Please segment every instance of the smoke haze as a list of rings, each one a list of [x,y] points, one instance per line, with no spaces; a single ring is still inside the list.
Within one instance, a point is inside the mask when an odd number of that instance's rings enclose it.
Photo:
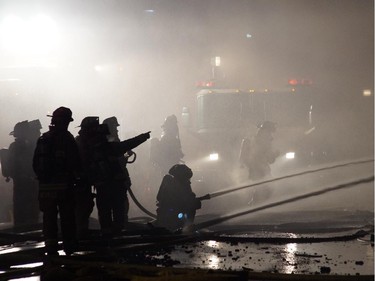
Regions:
[[[99,116],[101,120],[116,115],[120,123],[120,132],[122,140],[150,130],[152,137],[160,137],[160,126],[167,115],[175,114],[181,124],[181,113],[184,106],[190,109],[193,124],[195,124],[197,81],[208,80],[212,77],[211,58],[220,55],[222,62],[220,74],[233,89],[263,88],[278,89],[286,86],[288,79],[311,79],[316,97],[316,118],[325,143],[319,143],[332,157],[332,161],[348,161],[362,157],[373,158],[374,118],[373,96],[374,86],[374,2],[370,0],[355,1],[351,0],[242,0],[228,1],[224,0],[186,1],[149,0],[11,1],[0,0],[0,147],[8,147],[13,140],[9,134],[18,121],[40,119],[43,126],[42,132],[47,132],[50,118],[45,116],[61,105],[71,108],[74,120],[69,129],[76,136],[81,120],[86,116]],[[48,42],[35,50],[28,49],[39,37],[35,36],[12,47],[10,37],[4,37],[7,31],[4,23],[9,15],[17,16],[27,23],[35,14],[45,14],[55,22]],[[147,166],[148,144],[136,150],[139,154],[137,166],[130,168],[135,193],[147,200],[146,207],[155,208],[155,196],[158,184],[137,189],[137,184],[141,185],[142,169]],[[189,152],[194,150],[195,138],[180,126],[182,147],[188,165],[196,161]],[[237,169],[231,180],[232,185],[241,184],[246,177],[243,170]],[[307,181],[289,182],[284,194],[293,192]],[[357,177],[358,173],[348,174],[346,169],[329,179]],[[214,186],[199,190],[197,183],[197,195],[215,190]],[[206,203],[207,211],[215,208],[215,203]],[[314,177],[315,185],[331,183],[330,179],[321,183]],[[363,96],[364,89],[370,89],[372,96]],[[347,201],[351,196],[337,196],[338,200]],[[277,161],[273,175],[279,174]],[[226,211],[235,206],[227,202]],[[371,207],[372,200],[364,205]]]

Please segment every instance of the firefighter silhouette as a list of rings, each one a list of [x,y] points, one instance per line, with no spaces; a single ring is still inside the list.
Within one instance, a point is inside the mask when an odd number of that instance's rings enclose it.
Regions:
[[[91,147],[98,133],[99,123],[99,118],[90,116],[84,118],[81,122],[78,135],[75,139],[79,150],[82,166],[80,179],[76,186],[75,192],[76,198],[76,206],[75,210],[76,216],[76,226],[78,239],[84,239],[89,237],[89,222],[90,216],[94,208],[95,204],[94,200],[95,196],[93,189],[94,182],[90,167],[92,164],[93,156]]]
[[[201,201],[197,199],[195,193],[192,191],[190,179],[192,178],[193,174],[192,170],[184,164],[176,164],[169,170],[169,174],[165,175],[163,179],[157,195],[157,219],[156,226],[164,227],[172,231],[192,225],[194,221],[196,210],[201,208]]]
[[[17,123],[10,135],[13,135],[15,139],[13,143],[11,143],[8,150],[2,152],[2,168],[4,176],[13,180],[13,214],[14,226],[20,226],[28,224],[34,224],[38,222],[39,213],[38,202],[38,184],[32,166],[32,160],[35,147],[28,138],[30,129],[28,120]]]
[[[130,158],[135,157],[135,154],[131,149],[124,154],[120,155],[118,159],[119,163],[122,168],[122,173],[123,175],[121,180],[112,181],[113,189],[117,191],[119,197],[123,196],[123,202],[121,201],[117,202],[119,211],[124,210],[124,218],[120,220],[119,224],[116,231],[120,231],[128,222],[129,204],[129,200],[127,194],[128,189],[131,187],[131,179],[127,168],[127,164]],[[113,117],[106,118],[102,123],[107,125],[109,130],[109,135],[107,135],[107,140],[110,142],[120,142],[120,139],[118,135],[118,131],[117,127],[120,126],[116,117],[112,116]]]
[[[151,160],[155,166],[157,166],[161,173],[161,175],[167,174],[170,168],[174,165],[183,163],[182,158],[183,160],[184,155],[182,151],[178,128],[177,119],[175,115],[169,115],[165,120],[161,127],[162,129],[162,134],[160,140],[156,138],[153,138],[151,144],[151,151],[150,156]]]
[[[109,142],[107,136],[110,135],[109,129],[107,124],[99,124],[99,117],[88,117],[97,120],[90,125],[94,125],[93,133],[87,141],[87,149],[90,157],[88,161],[84,160],[85,165],[89,171],[89,179],[93,184],[96,191],[96,202],[98,213],[99,221],[103,237],[108,238],[115,234],[118,234],[124,228],[125,220],[125,203],[124,199],[126,195],[125,183],[127,178],[121,163],[121,157],[128,151],[138,146],[150,138],[150,132],[141,134],[133,138],[117,142]]]
[[[63,247],[66,254],[69,255],[75,251],[76,247],[75,202],[75,196],[74,187],[78,180],[81,170],[81,162],[77,145],[73,136],[68,130],[69,123],[73,121],[72,112],[69,108],[63,107],[59,107],[53,112],[51,122],[48,132],[44,133],[38,140],[33,159],[33,167],[39,181],[39,203],[40,209],[43,213],[43,234],[45,241],[46,250],[48,255],[58,255],[58,214],[60,219]]]
[[[244,138],[242,141],[240,155],[240,162],[248,169],[248,176],[250,180],[257,181],[271,176],[271,169],[270,165],[275,162],[280,153],[273,148],[273,135],[276,130],[276,124],[270,121],[266,121],[261,124],[258,127],[256,135],[252,138]],[[270,194],[266,187],[257,188],[250,201],[261,201],[267,199]]]
[[[29,129],[27,138],[34,149],[35,149],[37,141],[41,135],[41,131],[42,127],[41,123],[39,119],[34,120],[30,121],[29,122]]]

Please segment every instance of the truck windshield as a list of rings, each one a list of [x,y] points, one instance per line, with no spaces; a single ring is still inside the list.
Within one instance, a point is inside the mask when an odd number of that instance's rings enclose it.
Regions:
[[[261,93],[257,94],[251,93],[214,93],[198,95],[198,130],[225,129],[232,129],[255,126],[263,121],[268,120],[276,122],[278,126],[297,127],[303,127],[308,126],[311,119],[312,102],[309,95],[305,94],[293,93]]]

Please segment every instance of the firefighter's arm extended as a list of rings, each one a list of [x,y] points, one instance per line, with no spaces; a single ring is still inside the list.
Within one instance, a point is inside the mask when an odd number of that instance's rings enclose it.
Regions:
[[[141,144],[150,138],[150,132],[152,131],[148,131],[148,132],[141,134],[133,138],[120,142],[121,149],[123,153],[133,149]]]

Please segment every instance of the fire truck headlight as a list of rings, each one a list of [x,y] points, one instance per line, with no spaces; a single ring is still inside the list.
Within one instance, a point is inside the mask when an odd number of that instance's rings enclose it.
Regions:
[[[211,153],[209,156],[209,160],[211,161],[215,161],[219,160],[219,154],[217,153]]]
[[[288,152],[285,154],[285,158],[288,159],[294,159],[295,157],[295,152]]]

